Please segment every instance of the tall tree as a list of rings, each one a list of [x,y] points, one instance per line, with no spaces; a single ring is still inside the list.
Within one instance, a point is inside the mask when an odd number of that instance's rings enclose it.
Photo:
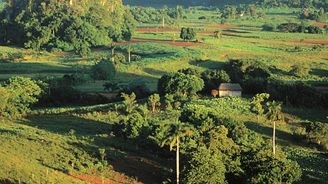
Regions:
[[[192,136],[194,132],[193,130],[193,126],[189,124],[184,123],[177,121],[178,122],[170,123],[165,123],[161,128],[161,132],[163,133],[162,140],[160,140],[162,148],[165,144],[169,144],[170,150],[171,152],[175,146],[176,148],[176,183],[179,184],[180,179],[179,178],[180,173],[179,164],[180,156],[179,158],[181,140],[185,137]]]
[[[275,146],[276,128],[276,121],[282,119],[281,111],[282,107],[281,106],[282,104],[278,102],[274,101],[267,103],[267,111],[268,109],[267,115],[268,119],[273,122],[273,132],[272,145],[273,155],[275,155],[276,150]]]

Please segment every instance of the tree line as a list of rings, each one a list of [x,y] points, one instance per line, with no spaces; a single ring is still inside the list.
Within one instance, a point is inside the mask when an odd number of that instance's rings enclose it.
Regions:
[[[119,0],[110,0],[98,1],[94,0],[88,1],[84,0],[66,1],[63,2],[54,0],[43,1],[35,0],[24,0],[20,1],[10,0],[6,0],[5,7],[0,13],[0,43],[3,44],[24,46],[25,48],[29,48],[37,50],[63,50],[67,51],[74,50],[78,53],[84,55],[89,52],[91,47],[104,45],[108,45],[113,41],[131,38],[131,18]]]

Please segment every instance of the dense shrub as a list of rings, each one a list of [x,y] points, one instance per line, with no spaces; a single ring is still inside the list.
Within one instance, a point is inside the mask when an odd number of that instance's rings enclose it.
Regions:
[[[137,6],[139,7],[133,7],[129,9],[131,13],[135,20],[141,23],[162,23],[164,17],[164,21],[169,24],[175,23],[175,19],[181,16],[182,11],[176,8],[167,8],[159,10],[154,8],[148,7],[143,7]]]
[[[312,107],[316,107],[320,106],[322,107],[326,107],[328,106],[328,102],[325,93],[320,92],[318,91],[314,88],[302,82],[286,83],[287,82],[277,81],[269,81],[268,86],[267,92],[270,94],[273,99],[284,102],[285,104],[297,106]]]
[[[297,33],[306,33],[315,34],[319,34],[323,33],[323,31],[320,27],[309,25],[311,26],[306,26],[302,24],[292,23],[282,23],[284,24],[280,24],[277,28],[280,32]]]
[[[17,118],[25,114],[30,111],[29,106],[35,103],[38,102],[38,98],[42,91],[40,85],[44,85],[42,83],[33,80],[29,78],[19,77],[13,77],[7,81],[4,85],[0,86],[0,99],[1,103],[0,108],[0,117]]]
[[[125,120],[123,120],[118,123],[114,124],[112,130],[116,136],[122,137],[128,139],[134,139],[138,138],[140,139],[143,137],[147,137],[149,133],[148,132],[148,126],[149,126],[148,122],[144,119],[142,115],[138,113],[133,113]]]
[[[262,30],[265,31],[276,31],[277,28],[276,25],[269,23],[267,24],[262,25]]]
[[[94,46],[105,45],[112,40],[116,40],[128,37],[130,25],[131,21],[127,20],[129,16],[123,16],[126,14],[121,2],[115,0],[115,10],[110,3],[102,4],[102,2],[93,0],[86,3],[81,1],[74,1],[74,6],[69,5],[69,1],[60,3],[56,1],[35,1],[28,3],[24,1],[11,1],[0,14],[0,43],[5,44],[15,44],[36,50],[45,49],[51,50],[56,49],[63,49],[61,50],[73,49],[82,55],[86,55],[90,51],[90,47]]]
[[[308,141],[319,145],[323,147],[323,149],[328,150],[328,124],[324,123],[316,122],[311,122],[306,124],[306,137]]]
[[[182,69],[178,70],[178,72],[188,75],[194,75],[198,77],[202,76],[201,75],[201,72],[199,70],[191,68],[184,68],[186,69]]]
[[[201,75],[201,77],[204,81],[205,86],[204,89],[205,92],[208,93],[212,90],[214,89],[218,89],[220,84],[223,83],[231,82],[229,75],[223,70],[206,70],[208,71],[204,71]]]
[[[225,165],[223,164],[221,156],[217,154],[213,154],[210,150],[204,147],[199,147],[198,149],[190,153],[189,160],[182,172],[183,177],[183,183],[211,183],[224,184],[226,183],[225,178]]]
[[[179,96],[192,96],[203,89],[204,85],[204,83],[202,79],[194,75],[188,75],[181,73],[173,73],[162,76],[159,80],[158,85],[158,92],[163,95],[168,94],[173,94]]]
[[[301,169],[299,165],[295,162],[287,159],[283,152],[279,151],[274,156],[270,146],[264,146],[264,147],[257,149],[249,151],[242,159],[243,167],[244,165],[245,174],[248,183],[265,183],[269,184],[282,183],[293,183],[301,179]]]
[[[95,80],[113,80],[116,74],[116,72],[115,65],[110,61],[106,59],[103,59],[94,65],[91,69],[91,77]]]
[[[122,92],[127,93],[135,93],[138,98],[143,98],[148,97],[151,93],[151,91],[147,83],[148,82],[144,80],[146,79],[141,78],[137,78],[133,80],[127,85],[127,86],[123,88]]]
[[[180,34],[180,38],[184,40],[185,42],[186,40],[190,41],[194,39],[195,39],[196,35],[196,33],[194,29],[192,28],[182,28]]]

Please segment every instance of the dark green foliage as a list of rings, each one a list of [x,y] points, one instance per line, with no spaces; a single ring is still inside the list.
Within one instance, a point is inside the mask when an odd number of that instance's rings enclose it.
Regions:
[[[201,75],[201,72],[199,70],[191,68],[184,68],[186,69],[182,69],[178,70],[178,72],[188,75],[194,75],[198,77],[202,76]]]
[[[324,7],[327,11],[328,7],[327,6],[327,1],[323,0],[308,1],[306,0],[256,0],[257,4],[258,4],[265,7],[282,7],[301,8],[308,8],[313,7],[320,8]]]
[[[196,35],[196,33],[194,29],[192,28],[182,28],[180,34],[180,38],[184,40],[185,42],[186,40],[190,41],[194,39],[195,39]]]
[[[295,162],[287,159],[283,152],[279,151],[274,155],[273,154],[271,148],[270,150],[270,145],[250,151],[243,157],[242,156],[242,161],[247,179],[247,183],[266,183],[270,184],[281,183],[293,183],[301,179],[301,169],[299,165]]]
[[[172,74],[165,75],[160,78],[158,84],[158,92],[163,95],[168,94],[173,94],[179,96],[192,96],[203,89],[204,85],[204,83],[202,79],[194,75],[188,75],[181,73],[170,73]]]
[[[145,120],[141,114],[137,113],[133,113],[124,120],[123,120],[118,123],[114,124],[112,130],[116,136],[122,137],[128,139],[138,139],[136,138],[142,139],[142,137],[144,137],[148,136],[148,129],[149,125],[147,121]]]
[[[214,154],[208,149],[204,147],[199,147],[198,149],[190,153],[189,160],[182,173],[183,175],[183,183],[204,183],[215,184],[213,183],[220,184],[224,184],[226,183],[225,178],[225,174],[226,170],[221,157],[219,154],[214,153]]]
[[[309,107],[316,107],[320,106],[323,107],[327,107],[328,103],[327,98],[326,98],[324,93],[318,91],[314,88],[304,83],[300,82],[291,83],[287,83],[279,81],[270,81],[268,84],[268,91],[267,91],[271,96],[272,98],[276,100],[281,101],[288,105],[300,106]]]
[[[236,19],[237,17],[238,12],[236,6],[234,6],[228,5],[224,7],[222,17],[228,19]]]
[[[102,59],[102,60],[95,64],[91,69],[91,77],[95,80],[112,80],[115,78],[116,72],[115,66],[110,60],[106,59]]]
[[[284,24],[280,24],[277,28],[280,32],[295,33],[306,33],[315,34],[319,34],[323,33],[323,31],[320,27],[309,25],[311,26],[306,26],[302,24],[292,23],[282,23]]]
[[[244,78],[244,70],[245,72],[244,62],[241,60],[231,59],[227,65],[226,63],[225,69],[228,73],[230,77],[233,82],[241,82]]]
[[[138,98],[143,98],[148,97],[151,93],[151,91],[147,84],[147,80],[146,82],[143,78],[137,78],[133,80],[124,88],[123,88],[122,92],[127,93],[135,93]]]
[[[75,102],[79,102],[81,100],[81,96],[80,92],[75,89],[74,89],[73,85],[78,84],[80,84],[78,82],[73,80],[73,78],[74,77],[70,78],[68,76],[76,76],[76,74],[72,74],[74,75],[67,75],[67,76],[68,77],[59,78],[50,78],[42,79],[44,83],[48,84],[47,85],[42,87],[44,92],[41,96],[39,101],[39,105],[44,105],[49,104],[53,105],[66,104]]]
[[[266,23],[268,24],[264,24],[262,27],[262,30],[265,31],[276,31],[277,28],[276,25],[275,25],[271,23]]]
[[[204,89],[205,93],[209,93],[210,91],[214,89],[218,89],[220,84],[222,83],[226,83],[231,82],[230,78],[226,71],[222,70],[206,70],[208,71],[204,71],[201,75],[201,77],[204,81],[205,86]]]
[[[328,150],[328,124],[324,123],[316,122],[310,122],[306,124],[306,137],[308,141],[322,146],[323,149]]]
[[[18,118],[21,116],[26,114],[29,110],[30,105],[34,104],[34,103],[38,102],[38,98],[42,91],[41,87],[38,85],[43,85],[43,83],[35,81],[29,78],[19,77],[15,77],[10,79],[4,85],[0,86],[0,104],[1,102],[0,109],[0,117],[14,118]]]
[[[182,13],[180,9],[177,10],[176,8],[168,8],[158,9],[147,7],[133,7],[129,9],[131,10],[130,11],[133,16],[135,20],[141,23],[162,23],[163,17],[165,21],[165,22],[170,24],[175,23],[175,19],[176,19],[181,16],[181,12]]]
[[[262,78],[266,79],[266,78],[270,77],[270,72],[268,66],[259,62],[254,62],[256,63],[250,63],[248,67],[247,67],[245,72],[246,78]]]
[[[121,38],[129,39],[130,35],[129,22],[125,20],[123,6],[117,0],[115,9],[108,4],[104,5],[101,2],[93,0],[86,3],[74,1],[74,5],[69,5],[69,2],[59,3],[56,1],[49,1],[45,2],[39,1],[11,1],[0,14],[0,42],[4,44],[15,44],[36,50],[45,49],[51,50],[55,49],[70,50],[74,50],[82,55],[88,54],[91,46],[107,45],[112,39],[117,40]]]
[[[295,23],[282,23],[284,24],[280,24],[277,28],[280,32],[287,32],[292,33],[299,32],[299,24]]]

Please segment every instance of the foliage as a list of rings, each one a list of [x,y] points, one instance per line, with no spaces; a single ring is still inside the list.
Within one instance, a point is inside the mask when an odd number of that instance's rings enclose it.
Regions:
[[[293,23],[282,23],[284,24],[280,24],[277,28],[280,32],[295,33],[306,33],[315,34],[319,34],[323,33],[323,31],[320,27],[314,26],[305,26],[301,24]]]
[[[137,101],[136,102],[136,97],[135,93],[131,93],[130,95],[125,93],[122,93],[121,96],[124,99],[123,102],[125,108],[125,112],[129,114],[130,114],[135,110]]]
[[[277,101],[273,101],[271,102],[267,102],[266,104],[267,108],[267,112],[266,114],[268,119],[272,121],[282,120],[281,119],[283,118],[282,113],[282,103],[276,102]]]
[[[113,129],[112,129],[115,135],[121,137],[128,139],[140,139],[140,140],[147,137],[149,133],[148,132],[148,128],[149,124],[148,123],[141,114],[137,113],[132,113],[132,114],[128,116],[125,120],[123,120],[118,123],[114,124]]]
[[[75,1],[72,7],[69,2],[61,3],[54,1],[45,2],[35,1],[29,3],[25,2],[10,1],[0,15],[1,26],[0,42],[6,44],[16,44],[37,50],[42,49],[51,49],[55,48],[64,49],[73,49],[82,55],[89,54],[91,46],[107,45],[112,39],[117,40],[122,37],[122,34],[126,35],[130,25],[127,25],[128,21],[125,21],[124,10],[122,4],[118,1],[114,1],[115,6],[107,1],[103,4],[98,1],[89,1],[86,3],[82,1]]]
[[[261,93],[263,94],[259,94],[255,95],[252,99],[251,106],[252,111],[256,113],[259,116],[263,115],[265,113],[266,107],[265,108],[266,103],[270,96],[270,95],[266,93]]]
[[[178,70],[179,73],[182,73],[188,75],[194,75],[198,77],[202,76],[201,75],[200,71],[196,69],[190,68],[186,68]]]
[[[116,73],[116,69],[114,64],[110,61],[106,59],[102,59],[102,60],[95,64],[91,69],[91,77],[95,80],[113,80],[115,77]]]
[[[204,147],[199,147],[198,149],[190,153],[190,158],[188,162],[183,171],[183,183],[207,183],[212,184],[216,183],[218,184],[222,184],[226,183],[225,178],[225,166],[222,161],[222,159],[220,155],[215,153],[214,154],[208,149]]]
[[[13,118],[17,118],[25,114],[30,111],[29,107],[33,104],[37,103],[39,95],[41,95],[42,91],[40,85],[44,85],[41,82],[35,81],[29,78],[19,77],[14,77],[9,79],[2,87],[0,86],[1,93],[0,98],[1,99],[0,114],[1,117]]]
[[[196,35],[196,33],[194,29],[192,28],[182,28],[180,34],[180,38],[184,40],[185,42],[186,40],[190,41],[194,39],[195,39]]]
[[[306,124],[306,137],[308,141],[322,146],[323,148],[323,149],[327,150],[328,148],[328,125],[325,123],[315,122],[311,122]]]
[[[147,80],[146,82],[143,78],[140,77],[135,79],[130,82],[129,83],[122,91],[125,93],[135,93],[138,98],[143,98],[148,97],[149,94],[151,94],[151,92],[147,84]]]
[[[154,94],[150,96],[149,96],[148,100],[148,104],[150,108],[153,113],[158,109],[156,108],[160,106],[160,96],[158,94]]]
[[[192,125],[185,123],[177,121],[175,122],[164,121],[156,128],[155,132],[154,137],[152,137],[161,147],[168,146],[169,146],[171,152],[175,146],[180,143],[184,141],[184,137],[189,137],[193,135],[194,131],[194,129]]]
[[[287,82],[277,81],[269,81],[268,86],[268,91],[267,91],[273,99],[281,101],[288,105],[300,106],[309,107],[318,107],[318,106],[322,107],[326,107],[328,104],[327,98],[324,93],[318,91],[314,88],[309,85],[302,82],[286,83]]]
[[[198,92],[203,89],[204,85],[204,83],[202,79],[194,75],[188,75],[181,73],[173,73],[162,76],[159,80],[158,85],[158,92],[163,95],[167,94],[171,94],[179,96],[192,96],[196,94]]]
[[[277,28],[275,27],[277,26],[271,23],[266,23],[268,24],[264,24],[262,27],[262,30],[265,31],[276,31]]]
[[[244,170],[246,171],[245,175],[247,178],[247,182],[252,183],[267,183],[271,184],[278,183],[293,183],[301,179],[301,170],[299,165],[295,162],[287,159],[283,152],[279,151],[274,156],[271,150],[268,146],[264,146],[264,147],[257,149],[249,151],[245,157],[242,157],[243,166],[245,167]]]
[[[130,11],[133,16],[135,20],[141,23],[161,23],[164,17],[165,22],[169,23],[170,24],[175,23],[177,18],[182,17],[182,11],[180,7],[180,9],[172,8],[164,8],[159,10],[154,8],[137,6],[139,7],[134,7],[130,8]]]
[[[229,75],[223,70],[208,70],[201,73],[201,77],[204,81],[205,86],[204,89],[207,93],[214,89],[218,89],[220,84],[223,83],[227,83],[231,82]]]

